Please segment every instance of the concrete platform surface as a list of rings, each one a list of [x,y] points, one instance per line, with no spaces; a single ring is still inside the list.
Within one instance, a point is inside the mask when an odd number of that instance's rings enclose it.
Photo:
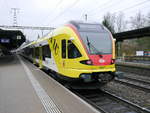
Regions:
[[[0,113],[99,113],[99,111],[98,111],[90,105],[72,93],[50,77],[38,68],[23,58],[15,56],[12,56],[8,57],[0,57]]]

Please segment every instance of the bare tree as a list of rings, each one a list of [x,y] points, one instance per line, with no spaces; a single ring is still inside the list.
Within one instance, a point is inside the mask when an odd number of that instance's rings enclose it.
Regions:
[[[116,32],[121,32],[125,30],[126,28],[127,22],[123,19],[125,18],[124,13],[120,12],[116,17],[116,24],[115,22],[116,27],[115,25]]]
[[[146,20],[145,16],[141,14],[140,10],[135,16],[136,17],[131,17],[130,19],[131,27],[132,29],[136,29],[141,28],[145,26]]]
[[[148,21],[147,18],[149,17],[144,16],[146,15],[141,14],[140,10],[135,16],[136,17],[131,17],[130,23],[131,21],[131,26],[133,29],[137,29],[147,26]],[[150,42],[149,38],[145,38],[147,37],[140,39],[139,38],[135,39],[132,41],[130,42],[134,43],[132,42],[136,43],[136,44],[135,48],[136,47],[135,51],[139,50],[143,50],[143,51],[147,49],[148,48],[150,47],[146,45],[149,45],[149,40]]]
[[[109,29],[111,33],[115,33],[115,14],[107,13],[104,17],[103,22],[102,20],[102,24],[108,28]]]
[[[150,11],[147,15],[147,20],[146,18],[147,26],[150,26]]]

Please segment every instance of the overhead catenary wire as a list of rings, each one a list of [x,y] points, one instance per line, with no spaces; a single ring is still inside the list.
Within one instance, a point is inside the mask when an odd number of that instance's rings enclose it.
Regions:
[[[120,12],[127,11],[128,10],[136,7],[144,4],[150,1],[148,0],[144,1],[143,1],[133,5],[120,10],[113,12],[111,13],[115,13],[115,14]],[[100,19],[103,18],[102,16]],[[117,5],[118,5],[118,4],[117,3]],[[106,12],[105,11],[105,13],[106,13]]]
[[[54,9],[56,9],[61,6],[61,5],[63,2],[63,0],[59,0],[56,5]],[[54,12],[55,11],[50,11],[50,12],[47,17],[46,16],[44,21],[41,21],[44,22],[50,18],[50,17]],[[44,24],[45,23],[43,23],[43,24]]]
[[[125,8],[121,10],[115,12],[119,12],[131,9],[131,8],[135,8],[136,7],[144,4],[148,2],[150,2],[150,0],[146,0],[146,1],[141,2],[129,7]]]
[[[94,16],[92,15],[97,15],[97,13],[99,13],[103,11],[106,11],[104,10],[109,8],[110,10],[110,7],[114,6],[114,4],[117,4],[117,5],[121,3],[122,3],[123,0],[121,1],[122,0],[118,0],[116,1],[111,3],[110,1],[111,4],[110,4],[106,2],[106,3],[102,5],[102,7],[99,6],[97,9],[95,7],[95,13],[92,13],[89,15]],[[100,11],[100,12],[97,11],[101,10]],[[117,2],[118,3],[116,3],[116,2]],[[107,7],[106,8],[106,6],[107,6]],[[91,10],[91,12],[92,12],[92,11]]]
[[[66,8],[55,17],[51,20],[50,21],[51,23],[55,21],[56,19],[62,15],[67,11],[69,11],[69,9],[75,6],[80,0],[75,0],[71,5]]]
[[[133,11],[129,10],[132,9],[138,6],[145,4],[146,3],[149,2],[148,0],[144,1],[144,2],[141,2],[134,5],[133,6],[128,7],[118,11],[112,12],[116,14],[116,13],[119,13],[119,12],[126,12],[126,11],[130,11],[130,13],[133,12]],[[140,10],[138,10],[139,12]],[[142,8],[145,9],[145,8]],[[134,12],[136,12],[134,11]],[[102,17],[100,19],[102,18]],[[137,11],[137,10],[136,10]]]
[[[109,8],[112,7],[113,7],[117,4],[118,6],[118,1],[117,3],[118,0],[113,2],[113,3],[109,0],[108,1],[102,4],[99,4],[97,7],[97,8],[100,7],[100,9],[97,9],[95,7],[96,13],[97,15],[98,10],[100,10],[100,12],[108,8],[109,6]],[[59,19],[59,15],[61,17],[64,13],[68,11],[69,13],[69,9],[73,7],[71,6],[75,7],[72,5],[75,5],[75,2],[77,2],[79,1],[77,0],[67,8],[63,10],[57,15],[55,16],[57,17],[55,17],[50,20],[50,16],[52,15],[48,15],[48,17],[46,17],[46,20],[48,20],[48,22],[53,22],[57,19]],[[62,2],[62,0],[58,1],[58,2],[55,9],[57,9],[57,7],[59,7]],[[90,10],[85,13],[88,14],[90,16],[92,16],[88,13],[92,13],[94,10],[93,8],[90,12]],[[123,1],[119,2],[119,3],[123,3],[121,2]],[[120,11],[115,11],[118,12]],[[45,22],[47,21],[42,21]],[[107,8],[106,6],[107,4]]]
[[[96,11],[95,10],[97,11],[97,9],[105,6],[108,4],[109,4],[114,1],[110,0],[107,1],[102,4],[101,1],[97,4],[96,5],[94,8],[95,9],[90,10],[85,9],[87,10],[85,12],[84,10],[82,14],[84,17],[85,20],[85,15],[87,19],[87,15]],[[99,5],[99,3],[100,3],[100,4]]]
[[[86,11],[89,13],[91,13],[97,9],[102,6],[102,7],[112,2],[112,0],[108,0],[108,1],[102,4],[101,3],[94,7],[94,9]]]

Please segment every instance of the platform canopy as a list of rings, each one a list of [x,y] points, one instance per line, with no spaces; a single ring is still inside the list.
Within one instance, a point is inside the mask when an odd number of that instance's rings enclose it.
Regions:
[[[146,36],[150,36],[150,26],[148,27],[142,28],[128,31],[117,33],[113,34],[113,37],[116,38],[116,41],[122,41],[126,39],[140,38],[142,38]]]
[[[18,47],[24,42],[25,42],[26,38],[25,40],[25,37],[21,31],[17,30],[4,30],[0,29],[0,47],[2,47],[8,50],[16,49]]]

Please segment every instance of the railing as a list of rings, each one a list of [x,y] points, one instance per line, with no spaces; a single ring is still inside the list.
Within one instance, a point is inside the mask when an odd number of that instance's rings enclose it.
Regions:
[[[150,61],[150,56],[124,56],[123,60],[126,61]]]

